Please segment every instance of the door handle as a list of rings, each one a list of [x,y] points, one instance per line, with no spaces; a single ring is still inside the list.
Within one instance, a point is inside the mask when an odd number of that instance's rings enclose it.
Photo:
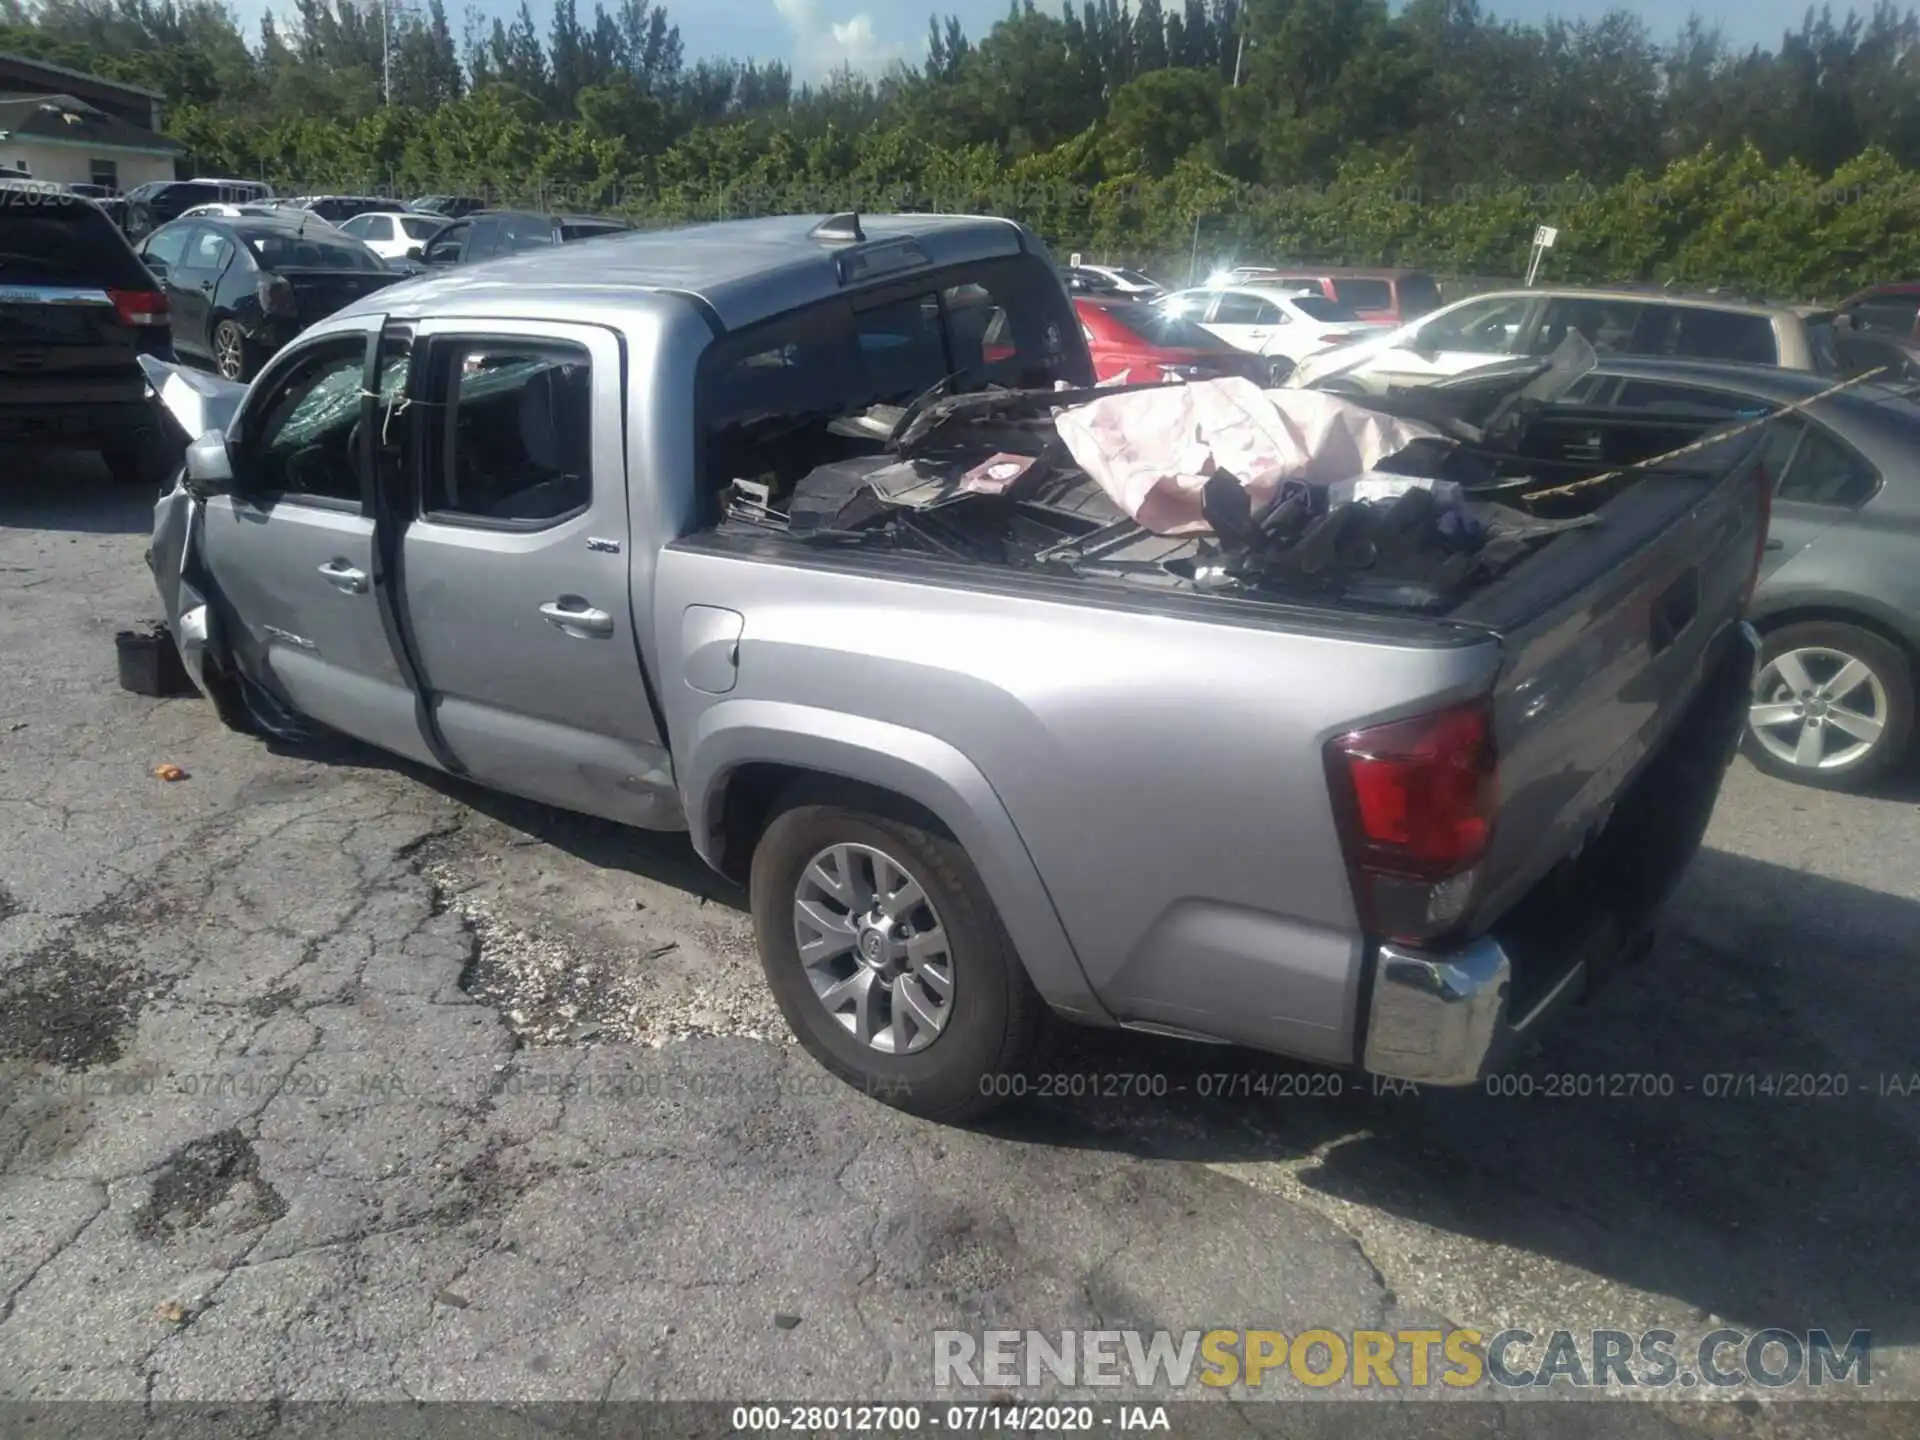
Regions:
[[[335,559],[318,567],[320,573],[338,589],[345,593],[358,594],[367,591],[367,577],[364,571],[354,568],[343,559]]]
[[[614,631],[613,617],[606,611],[591,607],[584,599],[576,596],[562,596],[558,601],[540,605],[539,612],[544,619],[564,632],[577,638],[609,637]]]

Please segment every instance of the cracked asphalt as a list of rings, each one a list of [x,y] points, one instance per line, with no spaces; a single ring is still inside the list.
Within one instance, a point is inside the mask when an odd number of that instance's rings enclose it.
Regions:
[[[281,749],[225,732],[200,701],[146,699],[116,686],[113,635],[159,613],[142,555],[150,508],[83,465],[0,453],[0,1248],[0,1402],[119,1401],[151,1419],[169,1402],[930,1398],[935,1329],[1475,1328],[1873,1331],[1875,1399],[1920,1399],[1920,1242],[1911,1223],[1920,1135],[1920,841],[1913,786],[1874,798],[1830,796],[1772,783],[1739,762],[1655,957],[1602,994],[1518,1073],[1531,1093],[1397,1095],[1253,1056],[1111,1035],[1067,1036],[1049,1068],[1055,1090],[971,1131],[929,1126],[845,1090],[792,1045],[759,977],[742,896],[702,868],[682,839],[643,835],[480,792],[344,743]],[[1588,1434],[1910,1436],[1916,1413],[1897,1404],[1757,1403],[1451,1406],[1462,1432]],[[1332,1433],[1357,1407],[1287,1407],[1291,1432]],[[1813,1099],[1763,1093],[1773,1075],[1830,1077]],[[1260,1394],[1308,1397],[1290,1376]]]

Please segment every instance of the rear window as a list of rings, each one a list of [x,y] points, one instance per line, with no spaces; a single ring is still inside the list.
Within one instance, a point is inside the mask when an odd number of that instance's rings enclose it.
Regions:
[[[1337,278],[1335,282],[1337,299],[1354,310],[1390,310],[1393,304],[1392,289],[1387,281],[1376,279]]]
[[[707,431],[768,421],[799,426],[811,418],[858,414],[878,403],[905,403],[956,372],[963,390],[988,383],[1043,388],[1060,379],[1083,385],[1092,379],[1078,322],[1050,269],[1029,259],[1008,259],[884,287],[876,293],[838,298],[730,337],[711,348],[702,366],[701,407]]]
[[[581,223],[563,223],[560,229],[561,241],[567,243],[605,235],[623,233],[626,227],[614,224],[583,222]]]
[[[1295,298],[1292,305],[1312,320],[1337,323],[1358,322],[1361,318],[1350,306],[1316,295]]]
[[[1155,283],[1150,278],[1135,270],[1127,269],[1120,269],[1114,272],[1121,281],[1127,284],[1138,286],[1150,286]]]
[[[68,196],[0,192],[0,288],[30,285],[82,285],[121,289],[152,289],[154,281],[114,225],[91,203]]]
[[[380,270],[386,268],[377,256],[364,246],[349,239],[337,239],[312,233],[302,236],[278,233],[240,231],[249,249],[264,268],[304,270]]]
[[[1223,351],[1235,348],[1186,317],[1146,304],[1105,306],[1105,312],[1118,326],[1154,346],[1164,348],[1215,351]]]

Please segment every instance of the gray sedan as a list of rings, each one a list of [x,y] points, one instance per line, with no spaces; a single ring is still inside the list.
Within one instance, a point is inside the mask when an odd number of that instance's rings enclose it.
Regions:
[[[1762,664],[1745,739],[1745,750],[1759,768],[1786,778],[1832,788],[1859,786],[1904,760],[1914,730],[1916,661],[1920,656],[1920,405],[1902,393],[1874,384],[1828,397],[1774,422],[1761,455],[1775,486],[1769,537],[1749,616],[1765,638]],[[1554,444],[1610,461],[1638,459],[1683,442],[1702,427],[1757,416],[1821,393],[1836,382],[1829,377],[1763,367],[1609,358],[1564,397],[1569,407]]]

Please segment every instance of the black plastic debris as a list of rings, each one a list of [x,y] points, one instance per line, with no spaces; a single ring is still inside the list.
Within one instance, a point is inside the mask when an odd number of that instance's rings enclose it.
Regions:
[[[146,630],[121,630],[115,636],[120,687],[131,692],[158,698],[164,698],[194,693],[194,688],[173,638],[164,623],[154,622]]]

